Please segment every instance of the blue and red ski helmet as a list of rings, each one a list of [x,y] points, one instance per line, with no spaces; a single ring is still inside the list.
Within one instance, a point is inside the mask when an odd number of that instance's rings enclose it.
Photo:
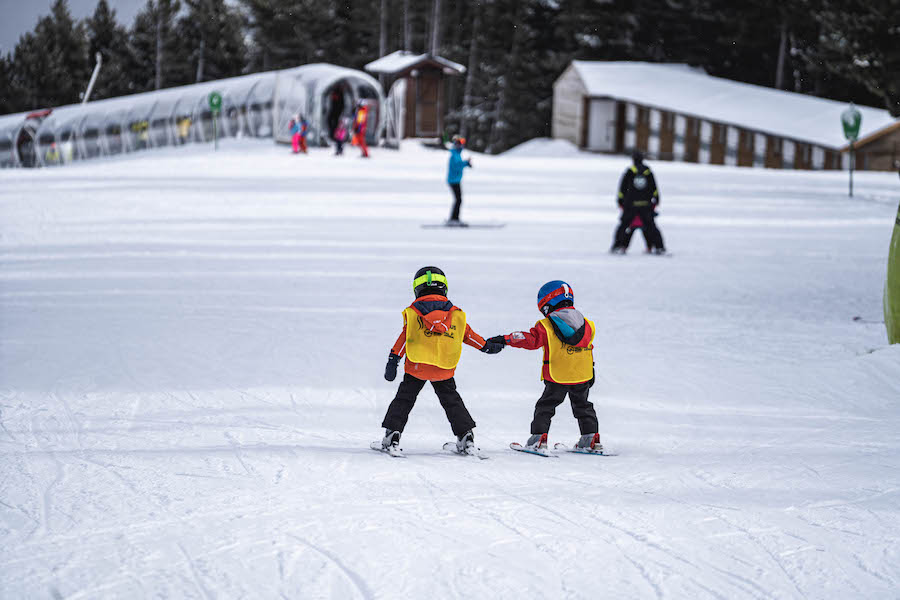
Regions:
[[[545,283],[540,289],[537,296],[537,302],[538,308],[545,316],[550,314],[554,310],[561,307],[574,305],[574,293],[571,287],[566,282],[559,280],[556,280]]]

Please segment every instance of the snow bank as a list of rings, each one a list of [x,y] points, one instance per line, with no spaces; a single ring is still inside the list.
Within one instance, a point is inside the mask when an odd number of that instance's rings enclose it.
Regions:
[[[566,157],[579,155],[581,152],[576,145],[567,140],[547,138],[536,138],[522,143],[502,153],[502,156],[527,157]]]

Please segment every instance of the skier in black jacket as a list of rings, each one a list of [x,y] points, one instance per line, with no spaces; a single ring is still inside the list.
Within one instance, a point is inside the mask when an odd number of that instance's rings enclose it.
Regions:
[[[634,164],[625,171],[620,182],[617,201],[622,212],[621,220],[616,232],[611,252],[624,254],[628,248],[634,229],[641,228],[646,242],[648,252],[658,254],[666,253],[661,233],[655,223],[656,211],[660,201],[660,197],[653,173],[644,163],[644,154],[635,150],[632,156]]]

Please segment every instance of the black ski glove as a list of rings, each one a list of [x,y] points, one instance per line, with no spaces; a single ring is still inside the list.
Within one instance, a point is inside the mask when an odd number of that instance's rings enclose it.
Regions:
[[[391,353],[389,356],[385,370],[384,376],[387,381],[394,381],[396,377],[397,373],[398,364],[401,357],[398,355]]]
[[[487,339],[486,341],[490,343],[496,343],[502,345],[500,346],[505,346],[506,344],[505,336],[503,335],[498,335]]]
[[[481,348],[481,351],[490,354],[496,354],[503,350],[505,344],[499,343],[495,341],[486,340],[484,347]]]

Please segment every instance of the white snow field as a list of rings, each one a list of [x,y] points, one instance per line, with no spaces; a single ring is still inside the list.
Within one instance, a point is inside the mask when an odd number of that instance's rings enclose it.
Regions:
[[[626,159],[530,148],[500,157],[476,155],[464,181],[463,217],[474,223],[507,223],[505,229],[422,229],[447,217],[446,153],[407,144],[401,152],[374,149],[370,161],[317,148],[301,157],[269,142],[231,141],[220,148],[176,149],[56,169],[0,171],[0,598],[364,598],[784,598],[900,598],[900,346],[887,346],[881,303],[887,251],[900,193],[896,173],[857,173],[855,199],[847,198],[847,173],[770,171],[652,162],[663,194],[659,223],[673,257],[645,256],[639,233],[626,257],[607,254],[618,213],[613,198]],[[398,384],[383,381],[383,367],[412,297],[411,275],[428,263],[446,270],[452,298],[485,337],[526,328],[537,322],[536,291],[546,280],[564,279],[574,287],[577,306],[597,323],[595,402],[608,458],[570,454],[547,459],[513,452],[507,444],[526,439],[540,385],[540,353],[509,348],[492,357],[466,347],[455,379],[478,425],[475,438],[490,460],[463,458],[440,450],[453,434],[429,385],[419,398],[402,441],[406,460],[369,450]],[[550,442],[575,442],[578,428],[566,403],[554,418]]]

